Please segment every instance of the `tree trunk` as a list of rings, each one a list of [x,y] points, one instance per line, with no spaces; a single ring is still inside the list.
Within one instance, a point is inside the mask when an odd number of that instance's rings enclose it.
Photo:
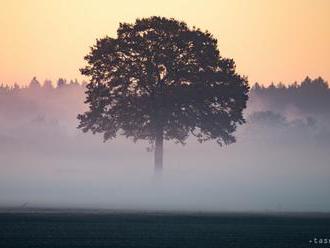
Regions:
[[[157,134],[155,138],[155,145],[154,162],[154,166],[155,172],[159,172],[162,171],[163,163],[163,132],[161,128]]]

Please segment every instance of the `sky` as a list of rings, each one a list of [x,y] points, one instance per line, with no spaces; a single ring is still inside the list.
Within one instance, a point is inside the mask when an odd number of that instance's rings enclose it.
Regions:
[[[217,0],[169,0],[165,1],[145,0],[134,1],[124,0],[119,1],[103,0],[0,0],[0,83],[12,85],[16,82],[20,85],[27,85],[34,75],[41,81],[48,79],[55,80],[60,77],[82,80],[79,70],[85,64],[83,58],[89,51],[89,47],[93,45],[96,39],[108,35],[114,37],[120,22],[134,22],[135,18],[147,17],[155,15],[175,18],[184,21],[190,26],[199,27],[203,30],[208,30],[218,39],[220,51],[223,57],[233,58],[236,62],[238,72],[248,77],[250,83],[259,82],[267,85],[273,82],[281,82],[285,83],[302,80],[307,74],[312,77],[321,76],[328,80],[330,79],[330,27],[330,1],[326,0],[248,0],[233,0],[229,1]]]

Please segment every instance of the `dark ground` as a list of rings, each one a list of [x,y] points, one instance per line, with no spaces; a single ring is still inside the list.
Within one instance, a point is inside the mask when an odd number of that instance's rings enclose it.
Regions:
[[[251,247],[255,248],[280,247],[296,248],[309,247],[330,247],[330,244],[313,244],[315,238],[325,238],[330,239],[330,215],[326,214],[228,214],[216,214],[144,213],[99,213],[88,212],[84,213],[37,212],[25,212],[19,213],[0,213],[0,248],[14,248],[67,247],[77,247],[81,248],[88,247],[139,247],[143,248],[154,247],[160,248],[167,247],[177,248],[181,247],[194,248],[223,247],[227,248],[236,247]]]

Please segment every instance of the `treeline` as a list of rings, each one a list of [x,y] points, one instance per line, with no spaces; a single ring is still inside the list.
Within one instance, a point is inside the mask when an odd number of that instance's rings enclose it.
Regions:
[[[320,77],[313,79],[307,77],[301,82],[296,82],[289,84],[282,83],[265,86],[257,83],[252,86],[249,95],[248,107],[245,112],[247,117],[255,112],[263,112],[270,111],[275,114],[279,114],[289,119],[313,117],[330,119],[330,89],[327,81]],[[35,111],[39,109],[44,109],[44,112],[49,113],[53,111],[47,111],[46,107],[48,106],[55,110],[61,107],[67,111],[71,112],[76,111],[74,115],[85,107],[83,103],[85,98],[86,81],[68,80],[60,78],[54,83],[47,79],[41,84],[35,76],[27,86],[21,87],[16,84],[12,86],[0,85],[0,118],[3,113],[11,110],[18,113]]]
[[[268,86],[264,86],[263,84],[255,83],[251,88],[250,94],[255,94],[268,96],[273,95],[277,97],[281,95],[283,99],[284,98],[296,97],[300,95],[304,95],[309,96],[317,94],[321,94],[321,97],[328,96],[330,90],[328,82],[321,77],[313,79],[307,76],[301,83],[296,82],[287,84],[280,83],[276,84],[272,83]],[[59,89],[65,87],[85,87],[87,83],[86,81],[79,82],[77,79],[73,80],[68,80],[63,78],[59,78],[54,84],[51,80],[46,80],[41,84],[36,77],[33,77],[28,86],[21,87],[16,82],[13,86],[9,86],[2,83],[0,86],[0,92],[9,92],[17,90],[30,89]]]
[[[327,81],[320,77],[313,79],[306,77],[303,81],[286,84],[280,83],[276,85],[273,83],[268,86],[256,83],[251,87],[249,95],[248,107],[245,112],[247,116],[255,112],[260,112],[269,111],[280,114],[288,118],[297,117],[297,118],[320,115],[323,117],[330,118],[330,89]],[[35,76],[27,86],[21,87],[16,84],[12,86],[0,85],[0,105],[7,105],[7,111],[9,106],[12,109],[16,106],[21,109],[24,104],[25,108],[39,108],[44,105],[62,106],[68,109],[73,107],[77,110],[81,110],[84,105],[86,81],[79,82],[77,79],[73,80],[67,80],[61,77],[54,83],[47,79],[41,84]],[[34,102],[34,106],[30,106]],[[1,106],[0,107],[0,115],[1,113]]]
[[[58,89],[72,87],[85,87],[87,83],[86,81],[79,82],[77,79],[68,81],[67,79],[61,78],[58,79],[55,84],[50,80],[47,79],[41,84],[39,80],[35,77],[34,76],[28,85],[29,86],[22,86],[24,87],[19,86],[16,82],[13,86],[9,86],[2,83],[0,86],[0,93],[9,93],[14,92],[18,90],[26,90],[30,89],[35,90],[41,90]]]
[[[263,103],[264,107],[273,109],[271,111],[282,112],[284,111],[282,110],[291,107],[294,111],[293,107],[297,110],[302,110],[306,113],[315,114],[329,114],[330,100],[330,91],[329,86],[327,81],[320,77],[313,79],[306,77],[303,81],[299,83],[295,82],[286,86],[282,83],[276,84],[278,85],[272,84],[270,86],[266,87],[257,83],[251,88],[250,97],[251,101],[256,100]]]

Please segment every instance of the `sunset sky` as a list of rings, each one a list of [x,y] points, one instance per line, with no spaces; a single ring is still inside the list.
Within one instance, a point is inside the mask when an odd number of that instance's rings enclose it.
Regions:
[[[202,1],[190,0],[169,0],[165,1],[145,0],[134,1],[122,0],[89,0],[0,0],[0,83],[12,85],[16,82],[21,85],[26,85],[34,75],[42,82],[47,78],[54,81],[59,77],[82,80],[78,69],[84,65],[83,56],[88,53],[89,47],[95,43],[96,38],[100,38],[106,35],[115,36],[119,22],[133,22],[136,18],[156,15],[175,18],[187,22],[189,26],[195,26],[213,33],[218,40],[221,53],[225,57],[231,57],[236,61],[238,71],[249,78],[250,83],[259,82],[268,85],[271,81],[278,82],[290,82],[303,79],[307,75],[314,77],[319,75],[330,81],[330,13],[330,0],[324,0],[227,0],[206,0]]]

